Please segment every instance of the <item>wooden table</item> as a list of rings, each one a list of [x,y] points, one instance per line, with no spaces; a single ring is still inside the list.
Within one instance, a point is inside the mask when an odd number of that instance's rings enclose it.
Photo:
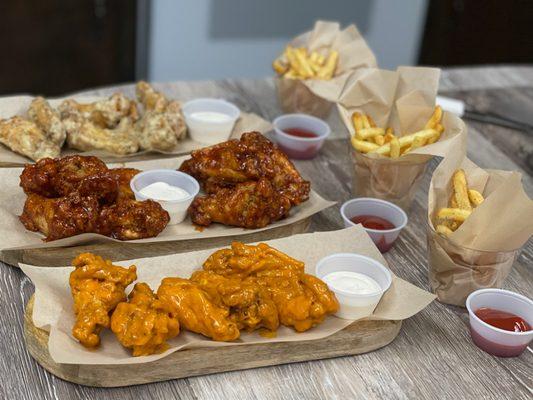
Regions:
[[[531,398],[533,385],[533,355],[528,351],[519,358],[505,359],[492,357],[480,351],[470,340],[466,310],[435,302],[422,312],[404,323],[401,333],[393,343],[383,349],[363,355],[211,375],[133,387],[106,389],[83,387],[63,381],[51,375],[34,362],[25,349],[22,332],[23,309],[33,290],[31,282],[17,268],[2,264],[0,271],[0,399],[62,399],[66,398],[153,399],[184,398],[210,399],[243,398],[273,399],[352,398]],[[473,105],[494,111],[509,110],[530,119],[533,108],[533,68],[518,67],[447,70],[442,74],[441,93],[461,97]],[[468,142],[470,158],[483,167],[517,170],[523,173],[527,193],[533,195],[533,179],[531,173],[533,140],[531,135],[487,125],[469,123]],[[229,80],[217,82],[184,82],[163,84],[158,87],[172,96],[182,99],[204,96],[224,96],[245,110],[255,112],[270,120],[281,113],[277,103],[272,79],[259,80]],[[316,190],[340,204],[351,197],[351,172],[346,132],[334,114],[329,120],[334,134],[316,160],[297,162],[297,166],[303,174],[311,179]],[[431,173],[438,162],[434,159],[417,195],[408,226],[403,232],[394,249],[385,256],[396,275],[428,290],[425,220],[427,193]],[[505,284],[506,288],[531,296],[533,292],[533,239],[524,248]],[[337,205],[313,217],[311,230],[332,230],[342,227]],[[92,93],[109,94],[117,88],[106,88]],[[119,87],[131,95],[132,85]]]

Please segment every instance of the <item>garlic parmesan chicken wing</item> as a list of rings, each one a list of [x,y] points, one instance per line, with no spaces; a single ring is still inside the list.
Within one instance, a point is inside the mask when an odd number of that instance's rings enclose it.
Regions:
[[[180,171],[190,174],[201,182],[206,195],[197,197],[189,209],[192,221],[198,225],[207,226],[214,222],[247,228],[261,228],[288,215],[291,207],[299,204],[308,199],[310,190],[310,183],[304,180],[285,154],[258,132],[249,132],[243,134],[240,140],[232,140],[192,152],[191,158],[183,162]]]
[[[180,331],[179,324],[176,314],[171,311],[170,307],[166,302],[160,301],[150,288],[146,283],[137,283],[128,297],[128,301],[119,303],[111,316],[111,322],[110,326],[119,341],[124,347],[132,349],[133,356],[141,356],[164,352],[168,347],[166,341],[178,335]]]
[[[141,149],[146,150],[170,151],[176,147],[179,140],[185,136],[186,131],[186,127],[179,102],[175,101],[169,101],[162,93],[155,91],[147,82],[141,81],[136,84],[136,90],[137,98],[144,108],[144,114],[137,123],[136,128],[137,135]]]
[[[69,281],[75,309],[76,321],[72,330],[73,335],[84,347],[95,348],[100,344],[99,334],[102,328],[110,328],[110,314],[118,304],[126,300],[125,289],[137,278],[135,265],[125,268],[114,265],[110,261],[89,253],[82,253],[73,260],[74,271],[70,275]]]
[[[61,119],[59,112],[52,108],[48,102],[42,97],[36,97],[31,103],[28,110],[29,118],[43,130],[50,141],[56,144],[60,147],[64,144],[66,137],[66,131]]]
[[[245,282],[252,282],[265,290],[269,295],[277,310],[279,321],[282,325],[293,327],[298,332],[306,331],[322,322],[327,315],[335,313],[339,309],[339,304],[335,296],[321,280],[304,272],[304,264],[265,244],[261,243],[257,246],[234,242],[230,249],[223,249],[214,253],[204,262],[203,269],[228,278],[236,278],[241,279]]]
[[[236,323],[230,320],[228,309],[216,305],[211,298],[209,294],[194,283],[189,280],[180,278],[165,278],[162,281],[157,293],[159,299],[169,305],[172,312],[176,314],[181,326],[190,331],[201,334],[216,341],[230,341],[239,338],[240,333]]]
[[[0,142],[15,152],[25,156],[36,161],[48,157],[55,157],[59,156],[61,149],[58,144],[50,140],[45,131],[40,128],[35,122],[29,121],[18,116],[5,120],[0,120]]]

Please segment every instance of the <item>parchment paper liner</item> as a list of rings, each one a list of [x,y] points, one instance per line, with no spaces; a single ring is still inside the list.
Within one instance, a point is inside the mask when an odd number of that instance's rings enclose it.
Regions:
[[[0,250],[27,249],[59,247],[65,247],[83,244],[112,242],[117,240],[99,234],[84,234],[44,243],[40,234],[26,230],[18,218],[22,211],[26,197],[19,185],[19,178],[22,168],[1,168],[0,173],[0,180],[3,186],[0,192],[0,239]],[[288,217],[260,229],[246,229],[215,224],[201,231],[196,230],[188,218],[182,224],[168,226],[157,237],[146,239],[128,241],[122,243],[143,243],[192,239],[200,239],[212,237],[243,235],[291,224],[309,217],[334,204],[312,191],[309,200],[296,207],[292,208]],[[110,164],[110,168],[122,166],[137,168],[141,170],[160,168],[177,169],[188,156],[182,156],[177,158],[132,162],[120,164]]]
[[[162,354],[140,357],[132,357],[129,351],[123,348],[109,330],[105,330],[102,336],[102,346],[95,351],[87,350],[71,337],[71,330],[74,318],[68,279],[72,267],[56,267],[50,268],[30,266],[23,264],[19,265],[35,285],[35,303],[33,313],[33,321],[35,325],[50,332],[49,347],[50,354],[55,362],[70,364],[134,364],[155,361],[175,351],[189,348],[229,346],[271,342],[315,340],[326,337],[344,328],[353,322],[330,316],[320,325],[304,333],[295,333],[291,328],[280,327],[276,338],[268,339],[256,333],[242,333],[239,340],[231,343],[215,342],[200,335],[184,331],[176,338],[169,341],[171,348]],[[306,263],[306,272],[313,273],[317,261],[327,255],[338,252],[351,252],[363,254],[373,258],[386,265],[385,261],[361,226],[356,226],[344,230],[297,235],[292,237],[267,241],[272,246]],[[147,282],[153,289],[157,289],[162,278],[168,276],[189,277],[193,270],[200,268],[202,263],[214,250],[213,249],[181,254],[126,261],[117,263],[125,266],[133,264],[137,265],[138,281]],[[391,288],[387,291],[373,314],[368,318],[382,320],[400,320],[408,318],[420,311],[432,301],[435,296],[395,276]]]
[[[340,95],[337,104],[340,115],[351,137],[355,133],[351,119],[352,114],[356,111],[370,115],[380,127],[393,127],[396,135],[401,132],[400,136],[421,130],[433,112],[440,74],[440,70],[432,68],[410,67],[400,67],[395,71],[375,69],[357,70],[351,74],[344,89]],[[405,210],[409,209],[428,162],[435,155],[443,157],[462,145],[466,138],[466,127],[462,120],[446,111],[443,116],[445,131],[438,142],[417,149],[397,159],[393,159],[372,154],[363,154],[352,150],[354,173],[353,193],[357,196],[366,197],[375,197],[393,202]]]
[[[510,272],[522,246],[533,233],[533,202],[523,190],[520,173],[500,170],[483,170],[465,157],[463,151],[454,154],[443,160],[434,172],[430,186],[428,198],[428,239],[429,278],[432,290],[436,293],[441,302],[462,306],[470,293],[478,289],[492,287],[500,288]],[[434,229],[434,216],[439,209],[446,206],[452,193],[451,178],[454,172],[458,167],[465,170],[469,186],[484,194],[485,200],[456,231],[447,238],[437,234]]]
[[[66,143],[62,150],[61,156],[72,154],[93,155],[100,157],[106,162],[122,162],[171,157],[175,155],[181,155],[190,153],[193,150],[208,146],[204,143],[200,143],[193,140],[189,136],[179,141],[177,147],[171,151],[143,151],[123,156],[97,150],[84,152],[68,148]],[[247,113],[241,112],[241,116],[236,123],[232,132],[229,138],[239,138],[242,133],[250,131],[257,131],[265,133],[271,130],[271,123],[252,113]],[[28,108],[34,97],[30,96],[12,96],[10,97],[0,97],[0,119],[5,119],[17,115],[26,116]],[[7,167],[20,166],[33,161],[28,158],[12,151],[7,147],[0,143],[0,167]],[[96,96],[72,95],[63,98],[53,99],[48,99],[49,103],[54,107],[58,106],[67,98],[72,98],[81,103],[88,103],[100,100],[107,97]]]
[[[339,51],[339,61],[334,76],[331,80],[321,80],[315,79],[303,80],[278,77],[275,81],[282,110],[286,113],[304,113],[314,115],[323,119],[330,113],[333,102],[339,95],[344,86],[350,72],[359,68],[373,68],[377,66],[375,56],[353,23],[342,31],[338,22],[316,21],[313,30],[302,34],[292,40],[289,45],[296,47],[305,47],[311,51],[327,51],[331,49]]]

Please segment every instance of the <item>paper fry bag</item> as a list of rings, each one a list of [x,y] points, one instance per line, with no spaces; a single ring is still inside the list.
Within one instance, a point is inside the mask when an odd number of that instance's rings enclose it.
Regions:
[[[328,80],[311,79],[307,80],[280,78],[275,79],[281,107],[285,113],[304,113],[313,115],[323,118],[329,114],[334,100],[338,97],[348,77],[349,73],[359,68],[376,68],[376,58],[357,29],[355,25],[351,25],[341,31],[339,23],[335,22],[317,21],[312,31],[300,35],[292,40],[289,45],[295,47],[304,47],[311,51],[315,51],[325,55],[331,50],[336,50],[339,54],[339,60],[333,78]]]
[[[440,73],[439,69],[415,67],[400,67],[395,71],[373,69],[357,70],[351,74],[337,102],[337,106],[342,119],[351,136],[356,133],[352,123],[352,113],[357,112],[370,115],[379,127],[392,127],[397,136],[413,133],[423,129],[434,110]],[[353,158],[354,174],[353,191],[356,196],[378,198],[393,202],[405,210],[409,209],[428,162],[435,155],[443,157],[453,151],[464,152],[466,137],[466,127],[462,120],[453,114],[445,112],[442,121],[445,130],[437,142],[416,149],[396,159],[392,159],[372,153],[363,154],[353,150]]]
[[[469,294],[477,289],[495,287],[500,288],[509,273],[520,249],[533,233],[533,202],[524,191],[521,182],[521,174],[517,172],[494,170],[483,170],[468,159],[455,154],[442,161],[433,174],[430,186],[428,200],[428,230],[429,278],[432,289],[442,302],[463,306]],[[453,192],[451,180],[454,172],[460,168],[464,169],[469,187],[481,192],[485,199],[472,213],[458,229],[447,237],[436,233],[434,224],[436,214],[440,208],[446,207]]]

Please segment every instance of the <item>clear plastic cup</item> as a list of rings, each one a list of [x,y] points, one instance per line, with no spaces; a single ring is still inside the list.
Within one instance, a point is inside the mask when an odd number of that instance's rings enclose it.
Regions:
[[[473,292],[479,289],[492,288],[501,288],[520,252],[520,248],[508,251],[487,251],[474,249],[457,244],[449,238],[436,232],[431,224],[427,220],[427,240],[429,271],[429,279],[431,288],[441,302],[464,307],[467,297]]]
[[[533,329],[526,332],[514,332],[500,329],[489,324],[480,319],[475,313],[479,309],[485,307],[507,312],[514,314],[522,318],[531,326],[533,326],[533,301],[525,296],[510,291],[499,289],[482,289],[474,292],[469,295],[466,301],[466,306],[469,313],[470,329],[473,342],[480,348],[486,352],[493,355],[503,357],[514,357],[519,355],[526,349],[528,345],[533,339]]]
[[[385,253],[391,249],[399,235],[401,231],[406,225],[408,221],[407,215],[401,208],[394,204],[384,200],[373,198],[357,198],[345,202],[341,207],[340,212],[346,228],[358,225],[350,219],[359,216],[367,215],[380,217],[387,220],[392,223],[395,227],[394,229],[384,230],[371,229],[363,227],[381,253]]]
[[[346,319],[355,320],[367,317],[371,315],[377,306],[382,296],[389,288],[392,282],[392,274],[384,265],[373,259],[362,255],[351,253],[337,253],[326,257],[320,260],[317,264],[315,270],[315,275],[321,279],[332,272],[347,271],[355,272],[363,274],[375,280],[381,288],[381,291],[370,294],[355,294],[351,292],[330,288],[335,294],[340,304],[340,309],[335,315],[340,318]]]
[[[273,121],[273,125],[275,134],[275,139],[278,145],[290,158],[299,159],[310,159],[315,157],[320,149],[323,145],[325,140],[331,132],[329,125],[321,119],[305,114],[287,114],[278,117]],[[316,137],[299,137],[288,134],[283,130],[297,128],[315,133]]]
[[[223,99],[207,98],[200,98],[188,102],[183,105],[182,110],[190,137],[195,141],[208,144],[214,144],[226,141],[230,136],[236,122],[240,115],[240,111],[238,107],[231,103]],[[205,112],[212,112],[226,115],[228,118],[223,121],[214,121],[199,117],[194,113],[202,113]]]
[[[135,195],[136,200],[141,201],[149,199],[156,201],[170,214],[170,221],[168,225],[174,225],[183,222],[187,214],[187,210],[193,200],[199,192],[200,188],[199,183],[191,176],[179,171],[168,169],[155,169],[142,172],[134,176],[130,182],[130,186]],[[182,199],[173,201],[161,200],[145,196],[139,192],[147,186],[157,182],[164,182],[168,184],[185,190],[190,195]]]

